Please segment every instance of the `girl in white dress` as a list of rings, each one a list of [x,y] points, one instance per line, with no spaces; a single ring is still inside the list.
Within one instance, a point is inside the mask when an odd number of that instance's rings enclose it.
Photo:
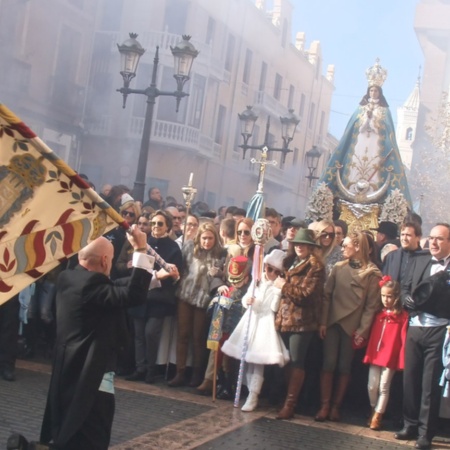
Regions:
[[[275,314],[279,307],[281,292],[278,281],[283,272],[283,260],[286,252],[276,249],[264,257],[264,272],[259,285],[254,288],[253,280],[247,292],[242,299],[243,306],[248,308],[233,332],[222,348],[222,352],[236,359],[241,359],[248,322],[250,319],[248,338],[248,345],[245,357],[246,364],[245,383],[249,390],[249,395],[241,411],[252,411],[256,408],[261,387],[263,383],[264,365],[277,364],[283,367],[289,360],[289,354],[279,334],[275,329]]]

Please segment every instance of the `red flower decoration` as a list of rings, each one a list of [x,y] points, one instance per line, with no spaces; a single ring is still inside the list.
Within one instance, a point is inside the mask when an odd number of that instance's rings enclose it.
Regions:
[[[384,275],[386,276],[383,276],[379,282],[379,286],[382,287],[389,281],[392,281],[392,278],[388,275]]]

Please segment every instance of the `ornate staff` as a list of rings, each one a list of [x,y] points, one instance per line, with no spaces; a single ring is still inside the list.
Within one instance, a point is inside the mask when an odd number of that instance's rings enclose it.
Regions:
[[[182,192],[184,199],[186,207],[186,216],[184,224],[182,239],[182,246],[184,244],[187,226],[188,215],[189,215],[192,202],[197,192],[197,189],[193,187],[193,173],[190,173],[189,181],[187,186],[182,186]],[[170,351],[173,339],[174,330],[175,322],[172,316],[170,327],[168,344],[167,353],[167,357],[165,374],[165,378],[167,381],[168,377],[170,359]]]
[[[184,225],[182,241],[182,246],[184,243],[187,226],[187,218],[190,212],[192,202],[197,192],[197,189],[193,187],[192,183],[193,181],[193,173],[190,173],[190,175],[188,185],[183,187],[182,191],[186,206],[186,217]]]
[[[255,250],[253,258],[252,275],[252,297],[254,297],[256,289],[261,280],[264,251],[264,246],[265,244],[271,236],[272,231],[268,220],[260,218],[253,224],[251,232],[252,238],[255,243]],[[246,331],[244,338],[236,390],[234,402],[234,407],[238,407],[239,403],[245,366],[245,359],[248,348],[249,330],[251,320],[252,306],[250,304],[249,309],[248,320],[246,326]]]

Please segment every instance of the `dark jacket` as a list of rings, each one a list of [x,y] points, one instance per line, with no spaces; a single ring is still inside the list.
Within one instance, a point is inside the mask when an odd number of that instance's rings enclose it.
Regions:
[[[47,443],[52,440],[57,445],[63,447],[82,425],[91,410],[95,396],[105,373],[114,370],[116,354],[119,343],[117,330],[124,316],[124,308],[144,302],[151,278],[150,274],[142,269],[134,269],[127,286],[117,286],[106,276],[100,273],[89,271],[78,265],[75,270],[62,272],[57,283],[56,308],[56,317],[57,331],[52,374],[41,433],[41,441]]]
[[[147,317],[162,317],[174,315],[176,310],[176,296],[177,284],[171,276],[161,281],[161,287],[152,289],[147,294],[147,305],[146,313]],[[151,247],[168,263],[176,265],[180,273],[182,266],[182,254],[179,245],[169,237],[159,238],[150,237],[148,241]],[[161,268],[155,261],[155,271]]]

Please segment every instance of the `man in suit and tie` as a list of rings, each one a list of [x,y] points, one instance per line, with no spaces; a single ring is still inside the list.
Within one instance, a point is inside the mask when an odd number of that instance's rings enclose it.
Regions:
[[[401,248],[388,253],[385,258],[382,271],[384,275],[390,275],[392,279],[396,280],[401,284],[404,279],[407,272],[407,269],[411,263],[413,258],[421,249],[420,244],[420,240],[422,236],[422,232],[420,224],[413,222],[407,222],[402,224],[400,234],[400,240]]]
[[[438,223],[431,231],[429,238],[431,258],[428,254],[419,255],[414,258],[402,285],[402,291],[401,296],[403,305],[411,313],[405,349],[404,392],[403,412],[404,422],[404,428],[393,436],[397,439],[404,440],[417,439],[415,448],[422,449],[431,449],[431,442],[436,433],[439,412],[440,394],[439,378],[442,372],[442,349],[447,326],[450,321],[446,318],[437,316],[416,307],[416,303],[419,299],[416,289],[422,282],[427,282],[434,275],[447,270],[450,260],[450,225],[445,223]],[[441,297],[448,296],[448,290],[443,288]]]
[[[423,252],[420,246],[420,240],[422,236],[422,232],[421,225],[416,221],[407,221],[402,224],[400,230],[400,248],[390,252],[385,257],[382,271],[384,275],[389,275],[394,280],[398,281],[401,286],[410,265],[415,257]],[[395,428],[401,428],[403,424],[402,403],[403,405],[403,371],[397,371],[394,376],[391,386],[391,392],[388,410],[392,417],[393,423]],[[425,252],[429,255],[428,251]]]

